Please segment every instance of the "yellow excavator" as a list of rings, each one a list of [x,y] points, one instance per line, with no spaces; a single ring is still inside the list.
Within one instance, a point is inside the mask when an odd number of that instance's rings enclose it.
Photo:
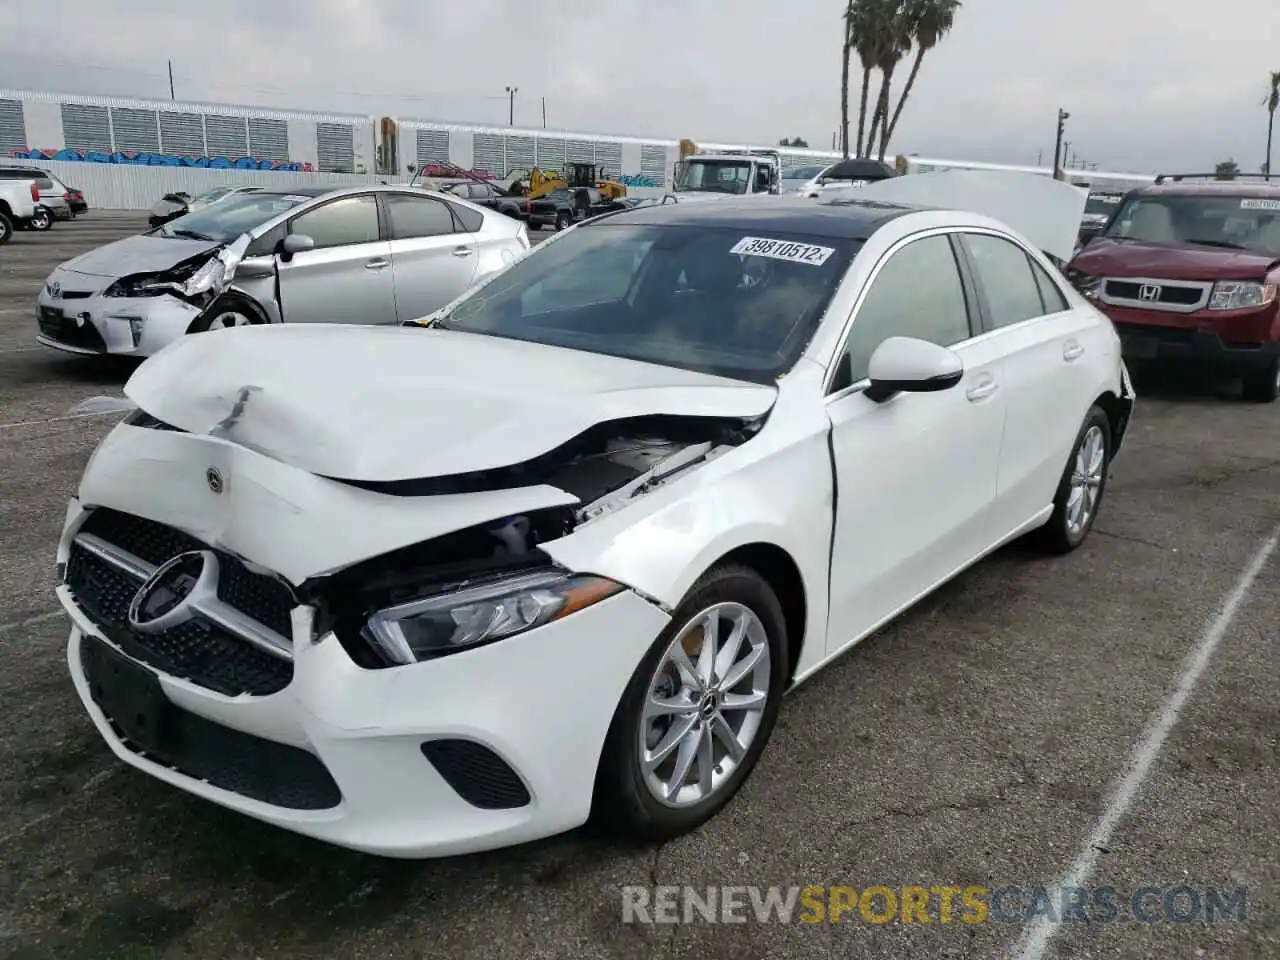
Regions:
[[[568,177],[557,171],[544,171],[536,166],[528,171],[517,171],[512,182],[512,192],[522,192],[525,197],[531,200],[542,198],[557,189],[593,187],[599,190],[605,199],[616,199],[626,196],[625,184],[601,176],[595,163],[568,163]]]

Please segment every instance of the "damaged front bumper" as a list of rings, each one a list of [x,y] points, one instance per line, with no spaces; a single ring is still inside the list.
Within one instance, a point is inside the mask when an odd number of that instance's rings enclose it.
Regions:
[[[92,721],[119,758],[159,779],[261,820],[343,846],[386,856],[429,857],[483,850],[551,835],[584,823],[590,811],[596,767],[611,719],[632,672],[669,621],[663,609],[627,588],[566,617],[484,645],[396,667],[368,662],[328,610],[329,582],[358,564],[467,527],[524,512],[569,505],[575,499],[549,487],[409,498],[384,495],[307,473],[217,437],[123,423],[96,450],[69,510],[57,557],[62,581],[57,594],[73,620],[67,655],[71,677]],[[148,633],[131,610],[168,559],[201,551],[213,554],[215,616]]]
[[[170,295],[139,297],[108,297],[99,292],[67,297],[66,292],[77,293],[75,279],[55,276],[42,289],[36,303],[38,330],[37,341],[45,346],[65,352],[83,355],[149,356],[185,334],[193,321],[202,313],[204,308]],[[54,298],[49,291],[52,284],[59,285],[60,295]],[[81,278],[80,285],[89,286],[90,278]]]

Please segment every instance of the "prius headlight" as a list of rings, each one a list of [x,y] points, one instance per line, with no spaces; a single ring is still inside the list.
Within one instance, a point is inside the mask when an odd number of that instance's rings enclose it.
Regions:
[[[595,576],[571,574],[560,570],[546,569],[476,584],[465,584],[456,589],[389,607],[374,613],[365,623],[364,634],[392,663],[412,663],[509,637],[563,618],[620,592],[624,588],[614,581]]]
[[[115,282],[105,292],[105,296],[128,297],[143,297],[169,293],[175,293],[188,298],[200,297],[220,286],[227,273],[227,264],[221,256],[213,256],[188,276],[183,276],[180,272],[164,273],[126,277]]]

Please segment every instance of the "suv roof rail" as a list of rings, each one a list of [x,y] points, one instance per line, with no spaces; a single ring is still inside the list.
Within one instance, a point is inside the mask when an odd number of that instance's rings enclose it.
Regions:
[[[1270,181],[1273,176],[1262,173],[1248,173],[1240,172],[1228,177],[1223,177],[1216,173],[1198,173],[1158,174],[1153,182],[1158,185],[1167,181],[1179,182],[1185,180],[1212,180],[1220,182],[1229,182],[1233,180],[1248,179]],[[1280,173],[1276,177],[1278,186],[1280,186]]]

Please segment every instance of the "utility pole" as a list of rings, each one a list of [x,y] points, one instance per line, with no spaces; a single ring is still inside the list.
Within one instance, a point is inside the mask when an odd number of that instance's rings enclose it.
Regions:
[[[176,100],[174,85],[174,79],[173,72],[172,61],[171,58],[168,62],[168,72],[171,100]]]
[[[506,86],[505,90],[509,97],[509,126],[514,126],[514,103],[516,95],[518,92],[518,87]]]
[[[1060,107],[1058,114],[1057,130],[1055,144],[1053,178],[1058,179],[1063,179],[1061,167],[1063,142],[1066,121],[1070,118],[1070,114]]]
[[[546,105],[546,96],[541,97],[542,117],[542,126],[545,130],[547,126]]]

